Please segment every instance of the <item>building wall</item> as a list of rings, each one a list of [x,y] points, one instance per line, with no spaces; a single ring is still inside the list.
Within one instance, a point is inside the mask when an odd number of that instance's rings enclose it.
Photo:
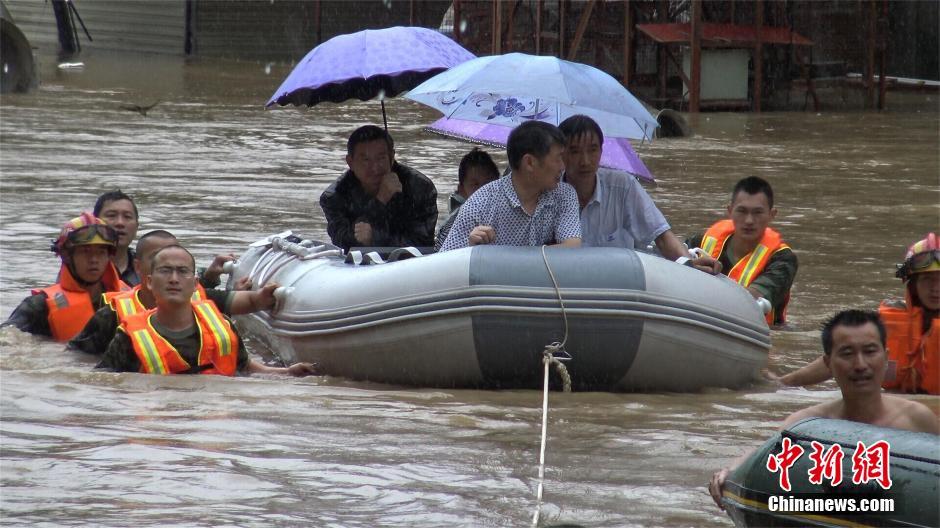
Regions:
[[[318,43],[317,2],[308,0],[220,1],[202,1],[195,2],[193,17],[193,54],[198,56],[236,58],[246,60],[270,60],[296,62],[319,43],[337,35],[367,29],[376,29],[400,25],[409,25],[412,4],[407,0],[322,0],[319,4],[319,39]],[[415,0],[414,5],[414,25],[437,29],[450,3],[442,0]]]
[[[77,19],[75,23],[79,35],[78,39],[82,49],[121,50],[144,52],[180,54],[184,52],[186,4],[183,0],[82,0],[74,3],[79,15],[87,28],[92,40],[85,35]],[[35,0],[4,0],[16,23],[33,46],[38,48],[41,54],[55,54],[58,49],[58,37],[56,20],[50,2]]]

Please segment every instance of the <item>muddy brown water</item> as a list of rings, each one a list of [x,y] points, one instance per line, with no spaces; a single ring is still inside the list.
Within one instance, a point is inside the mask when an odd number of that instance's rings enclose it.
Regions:
[[[62,347],[9,329],[0,331],[0,519],[8,526],[526,526],[535,506],[541,392],[420,389],[358,383],[340,379],[161,377],[93,372],[94,358],[63,352]],[[266,111],[261,107],[290,69],[286,66],[97,54],[87,56],[81,71],[61,71],[46,59],[40,91],[0,98],[0,307],[5,318],[30,289],[53,281],[58,263],[47,247],[61,223],[91,205],[99,192],[118,187],[134,195],[141,210],[141,233],[160,227],[176,233],[204,265],[216,252],[238,252],[256,239],[288,228],[314,238],[326,236],[318,195],[344,169],[345,139],[354,127],[382,119],[377,101]],[[923,97],[921,112],[703,114],[691,120],[696,136],[635,146],[659,181],[649,192],[682,237],[721,217],[732,185],[741,177],[757,173],[774,183],[779,211],[775,224],[800,257],[788,331],[774,332],[771,369],[785,372],[819,355],[818,328],[826,316],[843,307],[875,307],[882,297],[901,294],[892,270],[907,243],[940,226],[937,102]],[[588,526],[730,526],[730,520],[713,506],[704,486],[711,472],[772,433],[788,412],[836,396],[831,382],[812,389],[782,389],[761,382],[741,391],[711,390],[697,394],[551,394],[543,524],[570,522]],[[437,113],[397,98],[386,103],[400,159],[422,170],[438,184],[441,211],[455,184],[457,162],[470,146],[421,131]],[[146,117],[119,107],[161,101]],[[937,398],[919,398],[936,408]]]

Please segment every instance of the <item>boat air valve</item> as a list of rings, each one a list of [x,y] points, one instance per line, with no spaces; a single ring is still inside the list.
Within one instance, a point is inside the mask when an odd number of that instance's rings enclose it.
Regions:
[[[273,309],[272,308],[272,313],[277,313],[281,308],[292,293],[295,287],[281,286],[274,290],[273,295],[275,299],[275,305]]]

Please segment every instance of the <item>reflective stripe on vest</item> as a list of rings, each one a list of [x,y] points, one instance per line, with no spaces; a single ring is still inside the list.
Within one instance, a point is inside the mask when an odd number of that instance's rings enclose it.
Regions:
[[[137,285],[131,291],[113,292],[105,294],[105,300],[116,313],[119,322],[124,320],[128,316],[147,310],[139,298],[139,292],[142,285]],[[192,301],[196,302],[206,299],[206,294],[204,288],[198,284],[192,296]]]

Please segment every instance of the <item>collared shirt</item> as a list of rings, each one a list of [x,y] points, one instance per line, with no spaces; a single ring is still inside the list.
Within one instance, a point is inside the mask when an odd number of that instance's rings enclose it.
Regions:
[[[333,244],[347,250],[351,247],[361,245],[355,237],[354,227],[357,222],[365,222],[371,224],[373,237],[372,246],[432,246],[434,242],[434,231],[437,220],[437,193],[433,183],[422,173],[396,162],[391,169],[398,175],[403,189],[384,204],[366,193],[352,171],[348,170],[321,194],[320,203],[328,223],[327,230]]]
[[[493,243],[498,245],[535,246],[560,242],[570,238],[581,238],[581,228],[578,216],[578,204],[576,192],[569,184],[562,182],[554,189],[541,194],[534,212],[530,215],[524,210],[512,184],[511,173],[481,187],[460,207],[458,215],[441,249],[445,251],[468,246],[469,233],[477,226],[486,225],[494,228],[496,238]]]
[[[638,181],[631,175],[618,171],[602,168],[597,173],[595,192],[579,215],[582,231],[582,246],[622,247],[632,249],[636,247],[645,248],[664,232],[670,229],[668,222]]]

